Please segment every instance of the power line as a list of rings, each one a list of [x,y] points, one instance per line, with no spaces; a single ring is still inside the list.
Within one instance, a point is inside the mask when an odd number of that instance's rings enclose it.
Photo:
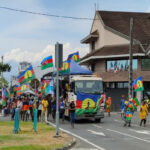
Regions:
[[[79,17],[66,16],[56,15],[44,13],[29,11],[20,9],[16,9],[7,7],[0,6],[0,9],[3,9],[13,11],[24,13],[26,13],[36,15],[46,16],[58,18],[75,19],[78,20],[95,20],[93,18]]]

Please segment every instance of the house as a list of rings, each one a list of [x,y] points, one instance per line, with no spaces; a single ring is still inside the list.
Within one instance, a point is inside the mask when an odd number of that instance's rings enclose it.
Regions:
[[[104,80],[104,86],[108,89],[106,93],[107,96],[111,96],[113,102],[112,109],[119,110],[120,106],[120,99],[122,94],[125,94],[127,99],[128,93],[128,88],[129,74],[128,70],[129,66],[129,49],[130,39],[129,35],[130,29],[130,18],[132,17],[134,21],[133,32],[133,80],[142,75],[144,84],[145,91],[150,91],[150,60],[149,56],[150,42],[150,13],[126,12],[101,11],[96,11],[92,26],[90,32],[90,34],[80,41],[84,44],[89,44],[89,48],[90,52],[82,58],[80,63],[87,66],[91,68],[94,73],[99,75]]]

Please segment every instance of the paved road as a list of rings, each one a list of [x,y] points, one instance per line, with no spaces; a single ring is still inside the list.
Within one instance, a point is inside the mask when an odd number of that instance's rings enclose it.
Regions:
[[[110,118],[106,116],[102,121],[102,123],[95,123],[91,121],[84,121],[76,123],[74,129],[71,128],[69,122],[66,121],[64,124],[60,124],[60,129],[65,129],[68,133],[72,133],[78,140],[78,144],[71,150],[82,150],[86,149],[95,150],[99,149],[104,150],[149,150],[150,142],[150,125],[149,123],[150,117],[148,121],[147,127],[139,127],[139,118],[138,113],[135,113],[135,114],[132,121],[132,126],[130,127],[123,127],[124,122],[120,119],[120,114],[116,113],[113,113]]]
[[[75,124],[75,128],[73,130],[70,126],[70,123],[66,120],[64,124],[60,123],[60,127],[61,129],[66,131],[76,137],[78,142],[77,143],[72,149],[73,150],[98,150],[96,149],[106,150],[149,150],[150,142],[150,114],[148,117],[148,122],[147,127],[139,127],[139,118],[138,113],[135,113],[133,118],[132,121],[132,126],[130,127],[123,127],[123,122],[120,117],[120,114],[116,113],[112,113],[110,118],[106,116],[102,121],[102,123],[97,123],[90,121],[82,121],[78,122]],[[0,120],[4,120],[2,118],[0,115]],[[5,118],[6,121],[9,118]]]

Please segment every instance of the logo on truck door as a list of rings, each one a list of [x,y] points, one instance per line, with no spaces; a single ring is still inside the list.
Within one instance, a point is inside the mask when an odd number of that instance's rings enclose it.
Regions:
[[[92,99],[88,98],[84,100],[83,99],[82,105],[82,109],[91,109],[96,107],[96,104]]]

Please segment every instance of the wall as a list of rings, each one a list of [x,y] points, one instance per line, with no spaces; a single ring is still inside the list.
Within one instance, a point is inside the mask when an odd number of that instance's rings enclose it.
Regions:
[[[120,111],[120,105],[121,95],[125,94],[123,95],[127,96],[125,97],[127,100],[128,93],[128,89],[126,88],[118,88],[114,89],[108,89],[106,92],[106,98],[108,98],[110,96],[112,98],[112,102],[111,111]]]
[[[99,19],[99,15],[97,14],[96,13],[95,19],[95,21],[94,21],[91,29],[91,33],[97,30],[99,34],[99,38],[98,38],[96,42],[95,40],[95,49],[98,49],[105,46],[112,45],[118,45],[129,44],[129,40],[126,39],[110,31],[105,29],[103,24],[102,21],[98,20],[96,20],[97,19]],[[89,47],[91,52],[91,46],[90,46]],[[91,42],[90,44],[91,45]]]
[[[106,67],[105,60],[99,60],[101,61],[96,61],[95,68],[95,72],[105,72],[106,71]]]

